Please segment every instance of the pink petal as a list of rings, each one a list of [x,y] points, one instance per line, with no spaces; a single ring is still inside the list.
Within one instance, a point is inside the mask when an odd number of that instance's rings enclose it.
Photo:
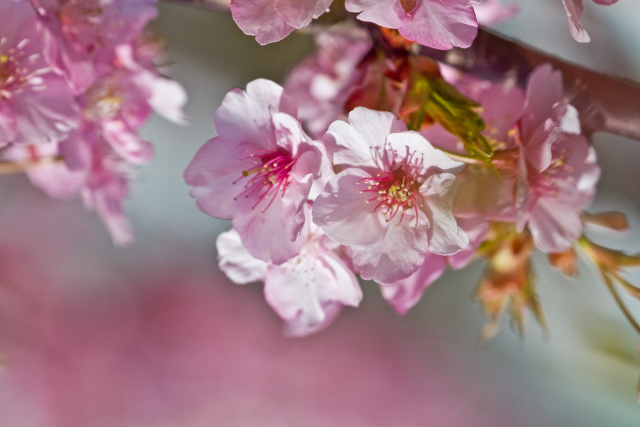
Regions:
[[[275,133],[275,137],[277,146],[287,152],[291,153],[291,156],[295,158],[298,154],[298,148],[300,144],[305,138],[300,124],[297,119],[285,113],[274,113],[272,117],[273,128]]]
[[[454,202],[454,214],[464,218],[480,216],[497,221],[514,222],[516,214],[514,204],[513,195],[515,180],[515,175],[504,173],[500,176],[493,171],[483,166],[467,165],[463,171],[457,175],[458,189]]]
[[[479,95],[479,101],[483,108],[483,112],[482,116],[485,122],[485,133],[492,138],[508,144],[507,148],[513,148],[510,133],[515,126],[517,121],[520,120],[524,113],[524,109],[525,97],[522,89],[516,86],[509,86],[501,84],[493,84],[488,88],[481,91]]]
[[[518,4],[505,5],[499,0],[483,0],[482,3],[473,5],[476,16],[479,25],[488,26],[492,26],[505,21],[513,17],[518,12],[519,8]]]
[[[356,183],[362,179],[370,176],[367,172],[356,168],[349,168],[332,178],[327,184],[324,191],[315,201],[313,207],[313,220],[330,238],[339,243],[347,246],[356,245],[368,245],[383,240],[386,228],[380,215],[373,215],[374,204],[365,202],[371,197],[371,193],[361,192],[365,185]]]
[[[421,214],[416,227],[415,217],[405,218],[399,226],[388,224],[384,238],[366,246],[351,246],[352,260],[364,280],[372,279],[379,283],[392,283],[406,278],[415,272],[423,263],[429,244],[426,229],[428,220]]]
[[[158,77],[154,79],[152,96],[148,101],[154,111],[166,119],[178,124],[184,125],[187,124],[187,119],[185,118],[183,109],[187,99],[187,95],[183,86],[177,82],[166,78]]]
[[[362,21],[367,22],[372,22],[384,27],[397,29],[402,24],[405,13],[400,1],[396,0],[345,0],[345,6],[348,11],[354,13],[358,13],[357,18]]]
[[[210,140],[200,148],[185,170],[184,175],[185,182],[192,187],[190,195],[195,198],[198,206],[202,211],[216,218],[231,219],[239,204],[250,209],[253,202],[244,199],[244,197],[239,197],[244,189],[244,184],[242,180],[238,181],[242,176],[242,165],[237,161],[253,153],[253,147],[244,145],[237,145],[217,137]]]
[[[30,168],[27,172],[29,179],[33,185],[42,189],[45,193],[51,197],[61,199],[68,199],[78,194],[85,183],[86,179],[86,174],[82,171],[70,171],[64,163],[58,162],[55,163],[45,164]]]
[[[216,246],[218,253],[219,268],[225,273],[230,280],[237,284],[245,284],[264,280],[267,270],[267,263],[252,256],[242,244],[240,237],[234,229],[221,233],[216,240]]]
[[[231,141],[238,141],[238,143],[248,142],[265,149],[277,149],[273,131],[272,117],[273,113],[280,112],[286,113],[294,117],[298,116],[294,100],[283,92],[283,88],[274,82],[264,79],[258,79],[247,84],[246,92],[239,89],[233,90],[226,95],[221,105],[216,112],[214,123],[218,135],[226,137]]]
[[[454,269],[460,269],[466,267],[474,257],[476,251],[480,245],[485,239],[489,230],[490,222],[483,217],[479,216],[474,218],[458,218],[457,222],[460,227],[467,235],[469,239],[469,246],[457,253],[447,258],[450,266]]]
[[[141,139],[136,131],[131,129],[123,122],[119,120],[113,120],[102,123],[102,133],[104,138],[119,155],[127,161],[133,164],[143,164],[149,162],[153,155],[153,145],[150,143]]]
[[[392,283],[379,285],[383,296],[392,306],[398,314],[403,315],[407,313],[421,298],[424,290],[432,283],[440,277],[445,270],[446,266],[446,257],[437,255],[428,252],[421,267],[413,274],[405,279]]]
[[[324,313],[324,317],[322,321],[313,323],[308,323],[307,318],[300,316],[288,320],[283,327],[283,335],[290,337],[303,337],[322,331],[330,325],[340,313],[342,309],[342,305],[334,302],[330,302],[322,305],[322,309]]]
[[[590,38],[582,26],[580,21],[584,8],[582,0],[563,0],[563,4],[569,21],[570,30],[571,34],[575,40],[582,43],[586,43],[590,41]]]
[[[428,247],[430,252],[441,255],[452,255],[467,247],[469,243],[469,239],[464,231],[458,227],[452,212],[453,199],[457,189],[457,183],[454,175],[447,173],[443,173],[430,176],[420,188],[420,192],[425,200],[423,210],[429,219],[430,225],[428,229]]]
[[[361,168],[376,167],[378,163],[374,160],[372,150],[384,147],[388,133],[406,131],[406,124],[395,117],[394,113],[377,111],[361,107],[357,107],[349,113],[348,122],[336,121],[331,124],[324,139],[331,161],[335,164]]]
[[[233,19],[243,32],[248,35],[252,35],[256,37],[256,41],[262,45],[278,41],[290,34],[295,28],[287,23],[274,9],[273,0],[230,0],[230,7]]]
[[[273,8],[280,17],[285,20],[286,23],[296,28],[301,28],[309,24],[313,18],[317,17],[329,8],[333,0],[273,0]]]
[[[27,144],[53,142],[57,142],[65,138],[71,130],[76,128],[79,124],[80,118],[80,110],[66,82],[62,77],[49,73],[42,76],[44,88],[27,87],[11,99],[11,107],[14,111],[16,116],[16,132],[12,141],[17,144]]]
[[[575,206],[562,203],[555,203],[551,200],[547,199],[541,199],[532,211],[531,216],[529,220],[528,227],[531,232],[535,245],[544,252],[563,252],[571,248],[573,244],[580,236],[583,228],[579,210]]]
[[[529,75],[525,98],[525,111],[530,115],[523,127],[523,138],[527,139],[547,118],[551,117],[553,108],[555,104],[563,101],[563,93],[562,74],[558,71],[553,69],[550,64],[545,64],[535,68],[533,72]]]
[[[282,199],[280,193],[274,195],[274,200],[267,208],[263,203],[254,209],[241,209],[235,212],[232,221],[234,227],[240,236],[244,245],[254,257],[277,264],[281,264],[298,255],[306,239],[310,214],[305,207],[306,199],[311,183],[291,183]]]
[[[317,258],[316,266],[317,270],[316,282],[320,289],[319,293],[324,301],[331,300],[336,301],[343,305],[357,307],[360,303],[363,297],[361,288],[354,274],[344,261],[333,252],[328,249],[322,256]]]
[[[477,21],[473,8],[468,0],[417,0],[416,8],[408,14],[403,23],[398,29],[401,35],[420,44],[437,49],[448,50],[455,46],[465,48],[470,46],[477,34]]]

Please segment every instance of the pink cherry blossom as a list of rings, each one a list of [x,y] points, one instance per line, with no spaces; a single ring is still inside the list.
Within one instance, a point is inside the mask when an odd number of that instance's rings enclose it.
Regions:
[[[196,154],[184,173],[186,183],[193,187],[190,193],[202,211],[217,218],[231,219],[243,243],[254,257],[280,264],[296,256],[306,240],[302,229],[309,218],[305,208],[307,200],[314,197],[324,185],[323,179],[332,173],[323,147],[305,134],[296,118],[297,110],[295,103],[277,83],[260,79],[247,84],[247,92],[237,89],[227,94],[215,116],[214,123],[218,136],[208,141]]]
[[[364,56],[371,47],[371,42],[365,30],[350,26],[341,26],[319,32],[315,34],[316,51],[293,68],[289,74],[284,84],[285,90],[298,102],[299,116],[309,131],[312,137],[322,137],[332,122],[339,119],[346,120],[345,103],[362,77],[362,72],[356,68]]]
[[[519,231],[527,226],[537,247],[548,252],[563,252],[569,249],[582,233],[581,214],[593,198],[600,171],[596,163],[596,155],[588,140],[580,132],[580,123],[576,109],[562,100],[562,78],[560,72],[554,71],[550,65],[544,65],[535,69],[530,76],[527,86],[525,108],[526,114],[519,124],[520,152],[520,175],[517,185],[516,200],[519,208],[518,223]]]
[[[80,1],[56,0],[31,0],[44,23],[56,39],[55,50],[50,54],[57,68],[63,72],[77,94],[84,92],[97,78],[108,72],[115,58],[115,46],[134,42],[147,23],[157,15],[156,0],[84,0]]]
[[[452,213],[452,204],[456,189],[455,174],[462,169],[463,164],[453,160],[435,148],[419,134],[405,130],[407,126],[391,113],[375,111],[360,107],[349,113],[348,122],[336,121],[330,127],[324,141],[333,163],[343,170],[328,181],[324,191],[316,200],[313,207],[313,219],[331,239],[350,248],[354,265],[364,279],[373,279],[381,283],[390,283],[406,278],[422,265],[427,254],[452,255],[468,246],[468,237],[457,225]]]
[[[82,98],[84,102],[84,118],[96,127],[103,137],[121,157],[134,164],[142,164],[149,161],[153,153],[153,146],[148,142],[144,141],[138,136],[137,129],[150,115],[151,109],[147,101],[150,96],[142,91],[135,83],[134,79],[135,75],[124,70],[115,70],[112,74],[104,76],[95,81]]]
[[[473,7],[474,1],[468,0],[346,0],[345,5],[347,10],[358,14],[358,19],[367,22],[372,22],[381,26],[398,30],[401,35],[408,39],[423,45],[437,49],[447,50],[455,46],[462,47],[469,47],[477,35],[477,22]]]
[[[45,55],[52,43],[29,3],[23,1],[7,0],[0,3],[0,145],[5,145],[10,142],[16,144],[50,143],[60,141],[79,123],[79,109],[71,90],[62,76],[54,72]]]
[[[232,15],[235,22],[242,30],[246,34],[255,36],[257,42],[263,45],[281,40],[295,29],[304,27],[327,10],[331,4],[333,0],[231,0],[230,5]]]
[[[293,336],[305,336],[323,329],[329,325],[340,312],[342,305],[358,306],[362,298],[362,292],[354,275],[338,254],[334,250],[339,246],[326,237],[314,225],[299,255],[280,265],[269,263],[252,257],[243,245],[237,232],[233,230],[220,234],[217,241],[217,245],[220,267],[233,282],[243,284],[264,280],[264,291],[266,300],[286,323],[285,334]]]
[[[584,43],[589,42],[590,38],[586,31],[582,26],[581,19],[584,8],[583,4],[583,0],[562,0],[569,23],[571,34],[576,41]],[[603,5],[611,5],[617,2],[619,0],[593,0],[596,4]]]

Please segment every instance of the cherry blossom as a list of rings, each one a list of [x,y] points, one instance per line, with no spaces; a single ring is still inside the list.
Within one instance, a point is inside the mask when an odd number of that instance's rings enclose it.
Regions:
[[[530,76],[527,86],[525,106],[526,114],[519,124],[520,152],[520,177],[517,185],[516,200],[519,210],[517,225],[520,232],[527,225],[537,247],[547,252],[563,252],[569,249],[582,233],[581,213],[592,200],[600,173],[594,149],[586,138],[580,134],[580,124],[576,109],[562,100],[562,78],[560,72],[554,71],[550,65],[544,65],[535,69]]]
[[[77,94],[82,93],[100,76],[108,73],[116,55],[115,50],[116,46],[134,42],[139,36],[146,24],[157,15],[156,0],[31,0],[40,16],[41,20],[55,38],[56,42],[50,56],[56,67],[65,75]]]
[[[342,305],[358,306],[362,298],[362,292],[354,275],[338,254],[333,251],[339,247],[313,225],[311,231],[298,256],[280,265],[269,263],[252,257],[243,245],[237,232],[233,230],[220,234],[217,241],[217,245],[220,267],[234,283],[243,284],[264,280],[264,291],[266,300],[286,323],[285,334],[293,336],[304,336],[321,330],[328,326],[340,312]]]
[[[468,246],[468,237],[457,225],[452,213],[452,204],[456,189],[455,174],[462,169],[463,164],[453,160],[435,148],[418,133],[406,130],[406,126],[391,113],[374,111],[364,108],[356,108],[349,114],[348,122],[336,121],[330,127],[324,141],[332,160],[342,171],[328,181],[324,191],[316,200],[313,207],[313,219],[331,239],[350,248],[354,265],[364,279],[373,279],[381,283],[389,283],[404,279],[417,270],[429,252],[441,255],[453,255]]]
[[[449,49],[454,46],[468,47],[477,34],[477,22],[473,7],[475,1],[469,0],[346,0],[345,5],[347,10],[358,14],[357,18],[366,22],[372,22],[381,26],[398,30],[406,38],[421,44],[438,49]],[[325,12],[331,4],[333,0],[306,0],[302,1],[284,0],[231,0],[230,5],[233,19],[245,34],[255,36],[257,42],[263,45],[283,39],[294,30],[305,26]]]
[[[227,94],[213,121],[218,135],[201,147],[187,168],[184,175],[186,183],[193,187],[190,193],[202,211],[217,218],[231,219],[243,243],[254,257],[280,264],[297,255],[306,240],[302,229],[309,218],[305,207],[308,199],[316,196],[331,172],[323,147],[305,134],[296,118],[297,110],[295,103],[277,84],[267,80],[259,79],[248,84],[246,92],[236,88]]]
[[[64,138],[77,124],[79,119],[79,109],[71,90],[64,78],[53,70],[45,54],[51,47],[52,41],[38,20],[34,11],[28,3],[23,1],[8,0],[0,3],[0,146],[8,143],[23,144],[57,142]]]
[[[372,22],[383,27],[398,29],[401,35],[410,40],[432,48],[446,50],[455,46],[462,47],[469,47],[477,34],[477,22],[473,7],[474,1],[468,0],[346,0],[345,6],[348,11],[358,13],[358,19],[367,22]]]
[[[338,119],[346,119],[345,104],[350,95],[356,88],[362,76],[362,72],[356,68],[364,56],[372,46],[366,31],[350,26],[339,26],[315,34],[316,51],[298,64],[290,71],[284,85],[285,89],[298,103],[299,115],[312,137],[322,137],[332,122]]]

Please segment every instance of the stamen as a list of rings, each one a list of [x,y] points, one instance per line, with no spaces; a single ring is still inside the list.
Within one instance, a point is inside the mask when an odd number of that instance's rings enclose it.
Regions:
[[[290,167],[296,163],[287,152],[275,150],[259,150],[238,160],[241,161],[249,161],[257,166],[242,171],[242,176],[232,182],[233,185],[246,178],[244,189],[234,200],[242,196],[246,199],[253,197],[254,203],[251,209],[253,210],[262,204],[266,204],[260,213],[264,214],[280,193],[280,199],[284,198],[289,185],[292,179],[289,173]]]
[[[416,220],[415,224],[417,227],[418,221],[418,205],[422,207],[424,201],[418,190],[421,184],[410,178],[402,168],[398,168],[393,172],[383,172],[376,174],[376,177],[365,178],[357,182],[358,185],[362,180],[367,185],[366,189],[359,190],[360,193],[373,193],[377,196],[364,200],[367,204],[373,201],[378,201],[373,210],[373,214],[380,213],[379,209],[383,209],[382,214],[385,218],[385,222],[390,222],[400,213],[399,221],[394,225],[398,226],[403,220],[407,210],[412,210],[415,214]]]

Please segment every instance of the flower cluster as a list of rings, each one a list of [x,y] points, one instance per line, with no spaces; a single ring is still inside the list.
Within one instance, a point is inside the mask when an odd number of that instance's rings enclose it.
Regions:
[[[236,284],[265,281],[265,299],[285,321],[287,334],[304,335],[326,327],[343,305],[357,306],[362,298],[354,273],[378,283],[384,296],[400,314],[406,312],[419,301],[424,290],[449,267],[464,268],[477,254],[494,261],[510,249],[522,254],[520,263],[493,262],[504,269],[525,267],[533,247],[554,255],[569,250],[582,235],[582,213],[593,197],[599,173],[593,148],[581,133],[577,110],[563,100],[561,75],[547,64],[534,70],[524,90],[506,81],[494,83],[458,74],[420,56],[399,52],[381,57],[365,36],[339,30],[318,35],[319,51],[294,69],[284,89],[272,81],[256,80],[227,94],[213,121],[218,134],[199,150],[184,174],[200,209],[211,216],[232,220],[233,230],[218,237],[219,266]],[[498,293],[496,274],[489,273],[478,296],[488,309],[490,302],[481,295]],[[516,281],[517,292],[530,292],[526,274]]]
[[[129,182],[135,167],[149,161],[154,153],[151,144],[139,137],[138,130],[154,109],[167,118],[179,123],[184,121],[181,110],[186,97],[180,85],[160,75],[154,64],[162,53],[159,44],[143,32],[145,25],[156,15],[155,0],[31,0],[7,0],[0,5],[0,168],[9,171],[24,169],[32,182],[53,197],[67,198],[81,193],[87,207],[95,209],[107,227],[115,243],[124,245],[133,239],[132,230],[123,212],[123,202],[129,191]]]
[[[509,18],[517,10],[516,6],[504,6],[497,0],[344,0],[345,10],[356,14],[356,18],[361,21],[375,24],[383,28],[397,30],[401,36],[413,42],[436,49],[447,50],[453,47],[469,47],[477,35],[478,25],[490,25]],[[281,40],[295,30],[306,26],[314,19],[319,17],[329,10],[333,0],[230,0],[232,17],[245,34],[255,36],[256,40],[263,45]],[[576,41],[589,43],[590,39],[580,22],[584,8],[582,0],[562,0],[569,23],[571,34]],[[597,5],[612,5],[619,0],[593,0]]]
[[[438,49],[449,49],[455,46],[468,47],[476,36],[478,24],[474,10],[475,1],[471,0],[346,0],[344,4],[346,10],[357,14],[357,19],[391,29],[397,29],[402,36],[421,44]],[[261,45],[281,40],[293,31],[309,24],[314,19],[326,12],[333,0],[231,0],[231,12],[236,23],[246,34],[253,35]]]

